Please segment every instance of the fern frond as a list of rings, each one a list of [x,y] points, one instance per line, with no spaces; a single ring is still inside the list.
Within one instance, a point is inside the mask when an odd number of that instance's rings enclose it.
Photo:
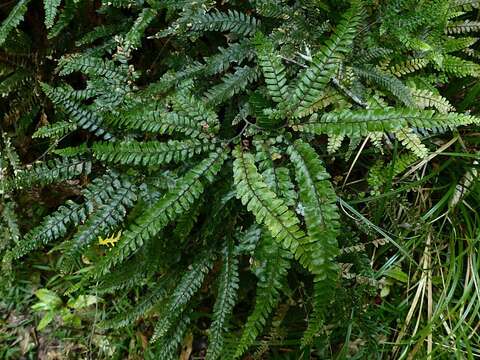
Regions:
[[[244,40],[237,43],[233,43],[226,48],[218,48],[219,53],[204,59],[205,65],[205,73],[209,75],[213,75],[224,72],[233,64],[239,65],[246,60],[250,60],[254,57],[255,53],[252,48],[250,40]]]
[[[18,172],[13,179],[8,182],[6,186],[7,189],[17,189],[30,187],[34,185],[47,185],[56,182],[60,182],[74,178],[82,174],[89,174],[91,170],[91,162],[76,158],[70,159],[57,159],[46,162],[34,164],[30,169],[23,170]]]
[[[150,24],[157,16],[157,10],[150,8],[144,8],[135,21],[132,27],[126,35],[123,44],[127,50],[132,49],[136,49],[141,43],[142,38],[147,28]]]
[[[413,107],[414,103],[409,88],[403,84],[403,82],[398,79],[390,74],[384,73],[378,70],[373,67],[368,68],[364,67],[365,68],[354,68],[355,73],[360,77],[364,79],[372,82],[376,84],[385,90],[389,91],[405,105],[409,107]]]
[[[48,29],[52,27],[54,23],[55,18],[57,14],[58,9],[61,3],[61,0],[43,0],[44,5],[45,17],[45,24],[47,28]]]
[[[215,134],[219,128],[219,122],[217,114],[205,105],[201,100],[194,97],[186,91],[179,91],[171,100],[173,108],[179,115],[193,120],[197,126],[200,126],[205,134]]]
[[[10,201],[4,203],[2,209],[0,213],[0,253],[5,248],[11,244],[18,244],[20,237],[20,230],[18,225],[18,221],[14,202]]]
[[[210,13],[206,13],[195,17],[192,22],[191,29],[195,31],[211,31],[230,32],[245,36],[255,33],[260,24],[258,20],[241,12],[234,10],[229,10],[225,13],[216,10]]]
[[[382,132],[396,131],[402,128],[413,127],[424,129],[444,128],[448,128],[452,129],[461,125],[476,124],[480,122],[480,119],[470,115],[454,113],[442,114],[429,110],[423,110],[403,109],[388,109],[356,110],[354,111],[348,110],[326,113],[319,117],[313,117],[306,123],[292,126],[294,130],[321,135],[321,134],[332,135],[343,135],[351,137],[366,136],[371,132],[377,131]]]
[[[339,150],[341,146],[344,139],[345,139],[345,135],[332,135],[328,137],[328,143],[327,150],[328,154],[333,154]]]
[[[24,86],[32,81],[32,74],[28,71],[19,69],[4,79],[0,82],[0,97],[7,97],[11,92],[16,91],[20,88]]]
[[[165,134],[182,133],[186,136],[198,138],[207,136],[209,129],[206,128],[204,123],[200,123],[189,117],[178,114],[174,112],[166,112],[163,110],[152,110],[148,109],[138,112],[129,112],[126,118],[116,120],[120,121],[115,125],[131,130],[136,130],[160,134]],[[141,121],[137,121],[140,117]]]
[[[223,264],[219,276],[218,294],[213,309],[213,317],[209,332],[209,344],[205,358],[207,360],[213,360],[217,359],[221,356],[224,343],[224,334],[227,329],[228,320],[232,313],[236,301],[237,293],[239,286],[239,275],[238,277],[239,268],[238,261],[233,249],[233,244],[230,240],[223,250],[222,258]]]
[[[81,2],[76,0],[65,0],[65,4],[56,23],[50,30],[47,37],[51,39],[59,35],[70,23],[74,19],[77,8]]]
[[[259,59],[259,64],[262,70],[269,93],[273,100],[278,103],[285,105],[289,98],[288,87],[286,75],[286,69],[283,65],[279,57],[275,52],[272,42],[263,36],[257,35],[255,39],[257,51],[257,55]]]
[[[464,20],[466,21],[456,22],[447,25],[445,32],[447,34],[461,34],[480,31],[480,22],[478,21]]]
[[[275,244],[271,236],[264,234],[261,239],[260,247],[256,252],[256,257],[259,261],[264,262],[259,274],[254,308],[252,312],[249,316],[243,330],[242,335],[236,347],[234,355],[234,359],[240,358],[245,352],[254,342],[261,332],[265,325],[268,317],[278,304],[280,297],[280,291],[286,287],[284,283],[290,266],[290,255]]]
[[[383,185],[386,183],[385,172],[391,172],[393,178],[402,173],[418,160],[418,158],[414,153],[408,152],[409,153],[402,154],[396,158],[386,166],[381,161],[373,166],[369,172],[367,181],[369,185],[372,189],[372,194],[377,194]]]
[[[284,248],[288,249],[299,258],[303,253],[300,244],[305,236],[304,232],[299,228],[299,221],[294,212],[290,211],[282,200],[271,190],[258,172],[254,161],[254,157],[250,153],[244,152],[241,148],[237,147],[234,152],[235,159],[234,164],[234,181],[236,189],[237,197],[255,216],[258,223],[265,225],[272,235]]]
[[[186,160],[194,156],[208,151],[212,151],[216,148],[216,144],[212,142],[203,142],[199,140],[182,140],[184,141],[170,140],[168,142],[148,141],[139,142],[131,140],[122,142],[95,142],[92,147],[94,156],[99,160],[126,165],[131,165],[156,166]]]
[[[111,139],[115,139],[113,135],[103,128],[104,121],[98,112],[94,112],[66,98],[62,92],[55,89],[44,83],[40,84],[44,92],[50,99],[54,103],[63,107],[72,120],[80,127],[102,137],[106,140]]]
[[[308,143],[298,140],[287,149],[295,169],[296,178],[299,186],[299,192],[301,204],[309,237],[308,241],[304,246],[304,251],[308,253],[312,261],[309,267],[314,274],[316,282],[326,280],[333,285],[339,271],[333,259],[339,253],[337,239],[339,224],[339,216],[336,204],[336,194],[329,180],[330,176],[326,171],[314,149]]]
[[[441,113],[447,113],[455,110],[455,109],[446,98],[443,97],[428,90],[412,89],[411,88],[411,92],[415,102],[416,106],[420,109],[430,108],[434,108]]]
[[[177,286],[169,297],[160,314],[159,319],[155,327],[151,342],[154,342],[165,337],[168,333],[179,314],[183,311],[190,300],[200,288],[207,273],[211,270],[215,256],[212,252],[207,252],[199,255],[197,259],[190,265],[188,270],[184,274],[179,281]]]
[[[412,129],[401,129],[395,132],[396,137],[404,146],[415,154],[418,158],[422,159],[428,156],[429,151],[426,147],[421,141],[420,137],[411,130]]]
[[[116,65],[111,61],[81,54],[71,54],[73,55],[64,56],[59,60],[57,68],[59,72],[59,75],[64,76],[78,71],[90,76],[100,76],[109,79],[122,79],[126,76],[121,72],[120,72]]]
[[[68,201],[65,205],[59,207],[57,211],[46,217],[41,224],[37,226],[27,233],[18,244],[10,252],[11,259],[18,259],[24,256],[30,252],[38,248],[63,237],[67,232],[69,226],[73,224],[77,224],[85,220],[88,213],[84,206],[77,204],[72,201]]]
[[[294,189],[294,185],[291,180],[289,169],[285,167],[276,167],[272,164],[270,168],[270,166],[261,174],[269,188],[285,201],[285,204],[290,207],[294,206],[297,198],[297,195]]]
[[[112,193],[112,197],[101,204],[87,220],[86,222],[79,227],[76,233],[69,242],[68,249],[63,257],[61,266],[64,271],[69,272],[71,271],[75,260],[81,255],[82,251],[95,242],[100,235],[108,233],[120,224],[126,215],[128,208],[132,207],[137,198],[135,191],[136,187],[128,182],[126,179],[112,182],[110,189],[104,190]]]
[[[0,26],[0,47],[4,44],[8,37],[11,31],[17,27],[23,19],[25,14],[28,9],[28,5],[31,0],[19,0],[15,7],[11,11],[6,19],[2,23]]]
[[[84,35],[78,40],[76,41],[75,46],[80,47],[94,43],[97,40],[105,38],[112,36],[116,33],[126,29],[124,27],[130,23],[122,23],[120,24],[116,24],[100,25],[95,27],[90,31]]]
[[[450,55],[445,55],[442,62],[440,64],[436,64],[436,66],[439,70],[443,70],[447,73],[457,77],[464,77],[469,76],[476,77],[480,77],[480,65],[474,62],[462,59],[458,57]]]
[[[314,104],[323,96],[323,92],[327,84],[331,79],[344,57],[349,52],[356,33],[356,30],[363,18],[363,13],[360,1],[353,1],[352,7],[345,13],[332,36],[313,58],[310,66],[300,77],[296,88],[292,105],[295,117],[304,117],[312,112],[310,108]]]
[[[218,105],[230,99],[235,95],[245,90],[249,84],[257,80],[258,76],[258,69],[247,66],[236,68],[235,73],[229,73],[222,78],[222,83],[212,86],[205,95],[209,104]]]
[[[72,132],[76,130],[77,128],[76,124],[70,122],[64,121],[60,121],[50,124],[38,128],[32,136],[32,138],[49,138],[54,139],[54,138],[58,139],[67,134]]]
[[[412,58],[414,59],[409,59],[397,64],[393,65],[389,70],[394,76],[400,77],[415,72],[424,68],[430,63],[430,60],[426,58]]]
[[[169,360],[177,360],[178,356],[178,349],[182,343],[191,321],[191,311],[186,310],[178,319],[175,323],[175,325],[170,327],[169,331],[162,338],[155,347],[156,351],[154,352],[156,359]]]
[[[159,279],[154,286],[140,302],[135,304],[134,308],[119,314],[112,319],[105,320],[99,324],[100,328],[105,329],[119,329],[128,326],[144,316],[157,304],[167,297],[170,287],[174,284],[175,276],[166,276]]]
[[[458,38],[450,37],[444,42],[443,47],[445,53],[449,53],[458,51],[466,49],[475,44],[478,40],[478,38],[470,37],[462,37]]]

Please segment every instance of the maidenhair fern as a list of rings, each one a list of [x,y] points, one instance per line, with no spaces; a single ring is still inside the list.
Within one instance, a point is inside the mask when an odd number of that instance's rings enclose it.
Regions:
[[[277,308],[304,312],[293,342],[306,351],[332,334],[332,328],[352,314],[341,302],[348,287],[340,269],[345,261],[342,245],[355,246],[352,226],[366,233],[364,224],[345,210],[346,201],[377,195],[399,175],[437,149],[437,136],[480,122],[473,114],[455,112],[455,98],[441,85],[453,78],[476,78],[480,76],[475,34],[480,28],[467,1],[418,2],[353,0],[349,1],[223,1],[110,1],[44,0],[40,11],[27,0],[20,0],[4,6],[10,12],[0,26],[0,107],[2,111],[0,169],[0,251],[6,264],[20,263],[32,252],[45,248],[61,256],[56,266],[62,274],[75,274],[69,292],[124,293],[131,305],[126,309],[114,308],[100,324],[105,330],[131,326],[144,319],[153,320],[149,348],[161,359],[176,358],[186,336],[199,336],[199,313],[203,319],[206,359],[236,359],[246,355],[262,336]],[[73,189],[63,198],[55,199],[40,221],[19,224],[15,214],[24,194],[49,192],[58,187]],[[348,192],[350,176],[357,165],[370,169],[368,179],[359,179],[355,191]],[[250,311],[231,321],[237,304],[245,304]],[[97,240],[119,235],[109,248]],[[28,137],[29,151],[17,145]],[[357,260],[361,269],[369,268],[364,258]],[[345,172],[344,160],[353,164]],[[390,158],[400,151],[397,163]]]

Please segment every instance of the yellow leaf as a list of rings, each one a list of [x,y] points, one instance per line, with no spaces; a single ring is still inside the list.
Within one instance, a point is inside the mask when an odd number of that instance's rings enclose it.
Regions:
[[[112,234],[111,236],[104,239],[100,236],[98,239],[99,246],[100,245],[104,245],[108,247],[114,247],[116,243],[120,239],[122,232],[120,231],[116,234]]]

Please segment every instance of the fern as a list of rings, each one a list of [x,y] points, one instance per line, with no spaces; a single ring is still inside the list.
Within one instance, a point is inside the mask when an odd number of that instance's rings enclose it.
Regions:
[[[0,26],[0,46],[4,44],[12,30],[16,28],[23,19],[25,14],[27,11],[30,0],[20,0],[11,11],[7,18],[4,20]]]
[[[225,157],[225,155],[219,152],[214,152],[206,159],[186,173],[171,191],[167,193],[145,213],[137,219],[135,224],[132,225],[125,231],[119,244],[107,255],[99,266],[97,272],[99,276],[105,274],[110,268],[119,263],[138,250],[148,239],[152,238],[157,234],[170,222],[174,220],[180,215],[189,210],[196,198],[198,198],[204,190],[204,186],[201,181],[211,182],[215,174],[219,171]]]
[[[218,295],[216,302],[213,309],[213,317],[210,329],[209,339],[210,343],[206,355],[206,359],[210,360],[219,358],[222,353],[222,349],[224,345],[224,333],[227,328],[228,318],[231,314],[236,301],[236,293],[239,287],[238,268],[238,262],[233,251],[233,247],[231,241],[224,247],[223,254],[223,265],[219,276]]]
[[[310,114],[313,110],[311,107],[322,97],[324,88],[330,80],[339,66],[344,57],[347,53],[354,39],[356,33],[356,29],[359,25],[362,19],[361,1],[354,1],[351,8],[343,17],[331,39],[325,44],[313,58],[310,67],[300,76],[294,95],[292,107],[295,111],[295,116],[300,117]]]
[[[226,13],[215,11],[211,13],[203,14],[194,18],[192,22],[191,29],[197,31],[219,31],[224,32],[228,31],[245,36],[253,34],[259,25],[259,22],[254,18],[243,13],[234,10],[230,10]]]
[[[290,266],[289,254],[276,246],[274,244],[271,237],[267,235],[263,235],[261,241],[259,250],[256,253],[259,260],[265,262],[260,271],[254,308],[248,318],[241,336],[236,347],[234,358],[240,358],[245,351],[251,346],[264,327],[267,318],[277,305],[280,299],[280,293],[284,286],[285,277]]]
[[[61,3],[61,0],[44,0],[45,18],[45,25],[47,28],[51,28],[53,26],[55,18],[57,14],[58,9]]]
[[[249,153],[245,153],[241,148],[237,147],[234,153],[236,159],[234,165],[234,174],[237,196],[247,208],[250,211],[256,216],[257,222],[265,225],[272,235],[284,248],[288,249],[299,257],[303,254],[300,243],[305,236],[304,232],[299,227],[299,221],[295,214],[269,189],[256,169],[253,156]]]
[[[289,99],[286,73],[286,69],[282,64],[279,57],[274,53],[273,44],[266,39],[259,37],[255,40],[260,44],[257,47],[257,52],[263,73],[270,95],[275,102],[280,103],[286,103]]]
[[[337,112],[326,113],[319,118],[312,118],[306,123],[293,126],[294,130],[317,134],[356,136],[365,136],[374,131],[393,131],[410,126],[425,129],[429,129],[459,126],[478,123],[478,119],[470,115],[459,114],[455,113],[442,114],[427,110],[393,109],[377,109],[373,110],[362,110],[352,111],[348,110]]]
[[[248,85],[248,84],[253,82],[257,79],[258,73],[256,69],[246,66],[241,68],[237,68],[233,74],[228,74],[222,79],[222,83],[215,86],[211,87],[205,95],[209,104],[216,105],[220,104],[224,102],[245,89]]]
[[[93,146],[93,155],[100,160],[115,163],[149,166],[159,165],[182,161],[204,152],[210,151],[215,149],[215,144],[192,140],[180,141],[172,140],[166,143],[156,142],[136,142],[132,141],[124,142],[102,143],[95,143]]]
[[[153,336],[151,341],[156,341],[161,338],[164,338],[173,324],[178,315],[177,314],[183,310],[192,296],[199,290],[204,278],[211,268],[213,264],[213,258],[211,253],[209,254],[201,254],[197,260],[191,265],[191,269],[185,273],[179,281],[178,285],[170,296],[164,307],[159,320],[155,327]]]
[[[249,1],[104,0],[96,4],[80,0],[17,1],[4,5],[5,19],[0,27],[0,143],[0,249],[5,272],[12,276],[23,273],[24,266],[43,261],[42,252],[50,251],[47,261],[55,263],[62,276],[45,280],[71,297],[96,293],[104,302],[96,311],[106,336],[124,344],[130,333],[149,334],[149,344],[140,358],[178,359],[180,346],[194,344],[192,356],[214,359],[275,356],[281,343],[295,357],[343,358],[348,355],[377,357],[378,339],[388,337],[394,315],[386,306],[371,306],[379,286],[389,286],[389,266],[408,266],[410,252],[398,257],[394,245],[402,251],[421,241],[415,207],[429,203],[408,194],[417,184],[439,199],[446,184],[436,178],[452,170],[446,164],[463,173],[470,156],[443,164],[429,154],[454,131],[462,135],[461,148],[474,149],[462,126],[479,124],[474,103],[478,73],[476,0],[394,1],[253,0]],[[429,159],[429,165],[418,179],[397,178],[420,159]],[[462,216],[475,204],[470,197],[462,197]],[[416,346],[411,356],[431,356]],[[380,251],[371,252],[367,245],[386,244]],[[455,343],[463,353],[466,340]],[[208,346],[198,349],[208,334]],[[372,315],[381,310],[382,322]],[[428,223],[433,231],[441,222]],[[126,356],[121,348],[114,356]]]
[[[288,151],[295,168],[297,181],[300,189],[299,193],[300,197],[301,205],[304,215],[309,237],[309,243],[306,248],[310,247],[311,257],[315,263],[312,267],[317,281],[324,281],[330,284],[334,283],[338,270],[333,260],[338,253],[338,246],[336,238],[338,233],[339,221],[338,211],[336,207],[336,195],[329,181],[329,176],[320,161],[314,149],[306,143],[299,140],[289,147]]]
[[[29,187],[35,185],[47,185],[56,182],[70,179],[78,176],[83,173],[88,174],[91,170],[91,162],[73,158],[74,159],[58,159],[44,163],[39,163],[34,165],[28,170],[19,171],[13,180],[7,182],[6,187],[7,190]]]

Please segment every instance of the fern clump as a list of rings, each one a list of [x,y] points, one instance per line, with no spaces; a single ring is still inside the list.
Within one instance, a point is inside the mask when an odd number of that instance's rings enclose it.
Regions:
[[[1,106],[4,113],[0,181],[1,236],[13,239],[0,243],[5,265],[24,260],[34,250],[50,248],[59,253],[58,271],[64,274],[81,274],[66,292],[126,293],[137,292],[128,312],[114,314],[100,324],[107,329],[126,327],[153,314],[156,322],[151,331],[150,346],[161,359],[176,358],[179,348],[198,320],[197,311],[202,304],[210,304],[206,359],[238,359],[248,353],[269,327],[273,313],[287,301],[305,308],[307,321],[302,320],[296,340],[303,352],[332,335],[333,319],[351,315],[342,305],[343,299],[354,302],[355,293],[345,295],[344,246],[352,246],[351,226],[371,237],[358,219],[353,219],[343,205],[358,191],[347,192],[339,183],[339,174],[330,157],[340,163],[361,152],[370,140],[369,152],[387,158],[394,148],[403,152],[398,164],[372,163],[363,194],[379,195],[387,183],[381,173],[390,167],[393,179],[418,160],[425,159],[438,148],[433,136],[479,123],[477,116],[456,111],[441,86],[450,79],[480,77],[473,34],[480,29],[471,12],[450,2],[387,1],[381,4],[375,1],[226,1],[221,7],[212,1],[103,1],[93,12],[102,19],[79,27],[74,22],[95,6],[86,1],[44,0],[44,37],[52,43],[41,63],[18,51],[19,38],[28,42],[35,33],[23,21],[26,14],[39,12],[33,4],[22,0],[14,5],[0,27]],[[21,233],[11,212],[24,191],[74,183],[75,193]],[[23,122],[22,136],[29,138],[40,160],[23,151],[19,160],[10,141]],[[248,312],[241,321],[231,319],[239,303],[247,303]],[[106,249],[97,240],[110,238],[113,234],[122,234]],[[349,260],[368,277],[367,261]],[[28,91],[29,101],[17,93]]]

